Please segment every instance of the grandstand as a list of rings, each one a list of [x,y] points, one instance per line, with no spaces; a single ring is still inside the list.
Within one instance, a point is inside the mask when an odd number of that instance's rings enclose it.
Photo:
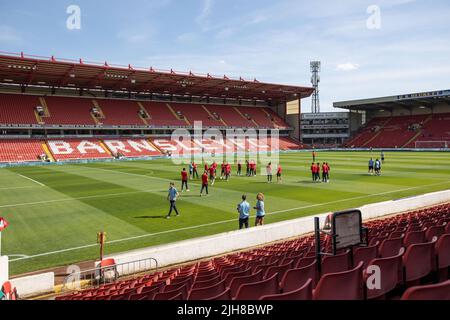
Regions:
[[[144,157],[159,156],[185,148],[202,149],[195,142],[172,145],[164,142],[174,128],[193,129],[197,121],[204,129],[213,128],[222,131],[233,129],[280,130],[279,143],[281,150],[292,150],[304,148],[297,135],[300,115],[286,115],[286,102],[307,97],[312,93],[312,88],[260,83],[256,80],[248,81],[206,75],[130,67],[125,67],[71,60],[2,53],[0,57],[0,79],[4,80],[0,86],[0,132],[0,148],[6,151],[0,153],[0,162],[13,162],[63,161],[112,158],[118,153],[125,157]],[[104,143],[103,139],[121,141],[117,144]],[[139,145],[133,142],[136,137],[143,139]],[[12,146],[20,152],[6,152]],[[128,148],[122,146],[123,141],[127,141]]]
[[[364,121],[352,128],[353,136],[345,143],[343,147],[368,148],[433,148],[440,149],[448,147],[450,140],[450,90],[437,91],[407,94],[378,98],[351,101],[335,102],[333,107],[349,110],[351,114],[361,114]]]
[[[27,55],[0,53],[0,176],[4,181],[0,209],[15,225],[6,241],[14,278],[3,284],[3,294],[10,299],[35,297],[45,293],[45,298],[60,300],[247,300],[413,299],[417,297],[448,299],[450,219],[448,168],[442,166],[448,159],[446,154],[427,153],[429,160],[387,155],[394,165],[386,170],[386,177],[365,177],[366,163],[371,153],[321,153],[320,161],[331,161],[333,184],[314,184],[309,179],[310,152],[289,152],[309,149],[307,144],[338,145],[353,131],[354,135],[343,146],[359,148],[434,148],[450,142],[449,91],[338,103],[334,106],[350,110],[349,114],[335,113],[301,116],[301,102],[313,93],[313,88],[267,83],[187,72],[169,71]],[[167,183],[179,178],[180,168],[170,162],[173,155],[201,157],[206,154],[254,155],[267,154],[282,150],[283,184],[270,184],[260,177],[240,177],[231,182],[219,181],[206,199],[190,194],[183,199],[183,216],[169,226],[160,213],[166,210]],[[368,230],[368,244],[331,255],[329,238],[322,236],[318,242],[311,234],[311,220],[292,221],[292,227],[282,221],[374,202],[390,199],[391,204],[378,204],[376,217],[369,211],[364,222]],[[254,231],[229,234],[235,221],[235,202],[228,208],[235,197],[264,191],[272,200],[268,224]],[[79,273],[92,278],[79,282],[83,289],[66,288],[67,270],[57,269],[81,260],[88,268]],[[107,231],[111,246],[116,245],[108,257],[97,259],[97,246],[91,238],[101,228]],[[381,267],[383,276],[382,287],[375,290],[367,286],[368,266]],[[330,255],[318,258],[316,246],[319,242]],[[257,132],[240,139],[227,132]],[[139,268],[150,260],[156,260],[158,267]],[[222,137],[202,136],[209,131],[221,133]],[[64,276],[64,283],[55,277],[55,269]],[[189,182],[192,190],[200,188],[195,180]],[[258,165],[263,171],[268,164],[259,159]],[[181,250],[190,241],[196,242],[188,250]],[[294,113],[288,109],[288,103],[295,103]],[[207,242],[214,244],[214,248],[204,249]],[[237,246],[231,239],[244,239]],[[0,282],[10,277],[0,273]],[[268,140],[260,132],[272,134]],[[167,255],[168,248],[179,251]],[[407,203],[417,203],[412,210]],[[218,237],[212,241],[202,236]],[[421,195],[432,190],[439,193]],[[201,124],[200,135],[194,134]],[[148,256],[148,250],[159,257]],[[208,164],[203,158],[198,165]]]

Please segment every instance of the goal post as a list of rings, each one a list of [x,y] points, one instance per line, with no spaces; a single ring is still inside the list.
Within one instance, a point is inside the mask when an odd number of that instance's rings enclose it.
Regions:
[[[439,141],[416,141],[415,144],[415,148],[418,149],[432,148],[437,149],[445,149],[449,148],[450,144],[450,141],[446,140],[443,140]]]

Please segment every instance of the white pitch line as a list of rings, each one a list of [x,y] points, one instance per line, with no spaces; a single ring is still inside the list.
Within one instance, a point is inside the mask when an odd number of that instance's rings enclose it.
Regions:
[[[24,186],[20,187],[8,187],[0,188],[0,190],[15,190],[20,189],[35,188],[34,186]]]
[[[149,189],[147,190],[143,190],[126,192],[118,193],[114,193],[99,195],[86,196],[82,197],[72,198],[59,199],[39,201],[35,202],[21,203],[15,204],[1,205],[0,208],[9,208],[14,207],[29,206],[43,204],[73,201],[82,200],[100,198],[106,198],[116,196],[128,195],[131,194],[146,193],[162,191],[162,189]]]
[[[401,189],[374,194],[367,195],[354,197],[327,202],[308,205],[299,207],[276,211],[266,214],[269,215],[274,215],[287,212],[316,207],[348,201],[384,195],[399,192],[422,188],[425,187],[434,186],[449,183],[450,181],[432,184]],[[160,235],[165,234],[172,233],[200,228],[205,227],[233,222],[236,222],[237,219],[230,219],[210,223],[175,229],[168,230],[159,232],[146,234],[138,236],[131,237],[108,241],[107,240],[106,244],[110,244],[122,242]],[[45,253],[38,254],[20,258],[9,260],[12,262],[31,259],[39,257],[78,250],[98,246],[98,244],[91,244],[77,247],[64,249]]]
[[[43,187],[45,187],[45,185],[33,179],[28,177],[21,174],[17,174],[21,177],[27,179]]]

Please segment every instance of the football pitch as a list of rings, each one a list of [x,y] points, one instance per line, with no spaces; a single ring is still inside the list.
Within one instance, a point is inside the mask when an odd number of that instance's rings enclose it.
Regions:
[[[247,194],[249,202],[253,207],[257,192],[265,193],[266,224],[319,213],[356,207],[365,204],[406,197],[450,188],[450,153],[414,152],[386,152],[386,161],[382,169],[382,176],[371,176],[367,174],[367,164],[370,157],[378,158],[379,152],[318,152],[317,161],[327,161],[331,167],[329,183],[312,183],[309,167],[312,161],[310,152],[280,154],[280,161],[283,168],[283,184],[277,184],[275,175],[273,184],[266,183],[266,177],[261,175],[254,177],[235,177],[236,165],[232,165],[233,175],[229,182],[218,179],[207,197],[199,197],[200,180],[190,180],[190,192],[182,193],[177,205],[181,215],[166,221],[165,217],[168,211],[167,191],[170,180],[180,189],[180,172],[183,166],[173,164],[171,160],[131,161],[104,163],[76,164],[5,168],[0,169],[0,215],[8,219],[9,227],[2,233],[2,253],[10,257],[10,273],[16,274],[75,263],[98,258],[97,232],[104,231],[108,234],[105,254],[114,253],[234,230],[238,227],[236,207],[242,194]],[[251,211],[251,226],[254,222],[255,210]]]

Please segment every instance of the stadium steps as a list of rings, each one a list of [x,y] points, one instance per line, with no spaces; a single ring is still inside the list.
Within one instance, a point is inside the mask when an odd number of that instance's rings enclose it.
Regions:
[[[237,107],[233,107],[233,108],[241,117],[247,121],[251,121],[256,127],[260,127],[259,126],[253,118],[250,120],[248,120]]]
[[[402,146],[402,148],[409,147],[413,147],[413,145],[412,145],[417,139],[417,138],[423,134],[425,125],[433,119],[433,115],[430,115],[424,120],[422,128],[406,143]]]
[[[39,102],[42,107],[44,111],[44,115],[40,116],[36,109],[35,111],[34,109],[34,114],[38,123],[42,125],[46,123],[45,122],[43,118],[47,118],[50,117],[50,113],[45,99],[44,97],[39,97]]]
[[[46,101],[44,97],[40,97],[39,99],[40,103],[43,108],[44,112],[44,116],[42,117],[51,117],[51,115]]]
[[[96,125],[103,125],[103,124],[99,119],[105,119],[105,116],[99,104],[96,100],[92,100],[92,102],[95,108],[97,108],[98,112],[101,115],[99,116],[101,117],[97,118],[92,112],[90,113],[93,120],[95,121]]]
[[[383,130],[384,127],[390,122],[391,118],[389,118],[382,124],[381,125],[379,131],[370,139],[363,144],[362,147],[368,146],[369,143],[375,140],[378,136],[382,134]]]
[[[205,105],[202,105],[202,108],[207,112],[209,116],[213,119],[215,118],[213,114],[210,111]],[[219,121],[225,126],[228,126],[225,121],[224,121],[221,117]]]
[[[264,108],[260,109],[264,112],[262,113],[265,113],[268,118],[271,119],[272,125],[273,123],[274,128],[278,128],[279,126],[275,121],[271,114]]]
[[[112,152],[107,146],[104,142],[104,140],[99,140],[99,143],[102,148],[111,156],[113,156],[113,153]]]
[[[166,105],[167,107],[177,120],[184,121],[188,126],[192,126],[191,125],[188,119],[184,116],[185,117],[180,117],[175,111],[172,106],[168,103],[166,103]]]
[[[152,119],[151,118],[149,114],[141,102],[137,102],[138,106],[139,104],[140,111],[144,112],[146,114],[148,119]],[[139,118],[143,121],[145,125],[149,125],[147,121],[148,120],[144,118],[140,115],[142,114],[139,114]]]
[[[423,133],[423,130],[419,130],[414,136],[403,145],[402,144],[402,148],[408,147],[411,144]]]
[[[50,160],[52,162],[56,162],[54,155],[52,153],[49,148],[47,144],[47,142],[43,142],[42,144],[42,148],[47,156]]]

